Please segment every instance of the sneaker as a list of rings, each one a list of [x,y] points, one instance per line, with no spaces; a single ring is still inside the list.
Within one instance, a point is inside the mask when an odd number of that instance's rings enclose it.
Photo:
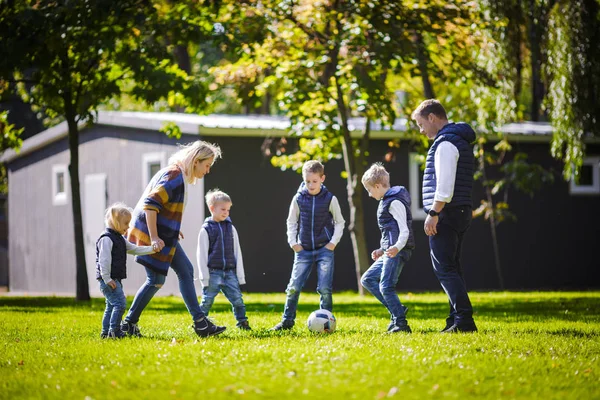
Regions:
[[[109,330],[108,334],[107,335],[108,338],[119,339],[125,338],[127,335],[119,328],[112,330],[114,329]]]
[[[401,326],[395,325],[391,328],[393,329],[388,330],[388,333],[396,333],[401,332],[408,333],[412,333],[412,331],[409,325],[403,325]]]
[[[237,327],[242,330],[252,330],[250,326],[248,321],[246,320],[247,321],[238,322]]]
[[[108,337],[108,333],[106,332],[101,332],[100,337],[102,339],[106,339]]]
[[[292,321],[284,320],[269,330],[274,331],[289,330],[293,328],[294,324],[294,322]]]
[[[218,326],[205,317],[198,321],[195,321],[193,327],[196,334],[201,337],[207,337],[217,335],[223,333],[227,328],[223,326]]]
[[[463,325],[459,325],[455,324],[444,330],[440,333],[471,333],[479,331],[474,323],[473,324]]]
[[[393,316],[387,328],[387,330],[388,332],[392,330],[394,328],[395,324],[393,318]],[[408,312],[409,308],[407,306],[403,305],[402,306],[404,311],[405,317]]]
[[[138,337],[142,337],[142,335],[137,324],[132,323],[128,321],[123,321],[120,328],[123,333],[128,336]]]

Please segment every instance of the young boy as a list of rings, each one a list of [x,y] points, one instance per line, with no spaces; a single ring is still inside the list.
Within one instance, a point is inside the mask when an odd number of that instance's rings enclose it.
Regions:
[[[389,174],[379,162],[371,166],[362,177],[362,182],[370,196],[380,201],[377,213],[379,227],[381,231],[380,248],[373,251],[371,255],[374,262],[370,268],[364,273],[361,279],[361,285],[370,292],[387,308],[391,315],[391,322],[388,328],[388,333],[405,332],[410,333],[411,331],[405,316],[406,308],[401,303],[395,290],[398,279],[404,265],[410,258],[415,245],[412,227],[412,219],[409,192],[402,186],[390,187]]]
[[[231,198],[225,193],[217,189],[208,192],[205,199],[211,213],[211,217],[206,218],[198,236],[197,258],[199,269],[199,276],[203,289],[203,297],[200,306],[204,314],[208,315],[216,296],[222,291],[232,305],[233,312],[237,321],[237,327],[243,330],[251,330],[246,315],[245,305],[243,301],[240,286],[246,283],[238,234],[229,217],[230,209],[232,205]]]
[[[323,183],[325,179],[324,167],[319,161],[309,161],[304,164],[302,171],[303,181],[291,203],[287,220],[287,231],[288,243],[295,253],[293,267],[289,283],[286,290],[287,297],[283,315],[282,321],[270,330],[276,331],[290,329],[294,326],[299,295],[309,276],[312,266],[316,263],[318,276],[317,291],[320,295],[320,308],[332,311],[332,286],[334,267],[334,256],[333,252],[342,235],[345,222],[342,216],[337,198],[327,190]]]

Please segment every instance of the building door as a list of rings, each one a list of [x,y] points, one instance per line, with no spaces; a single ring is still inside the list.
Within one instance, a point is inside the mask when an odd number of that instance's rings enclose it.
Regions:
[[[99,291],[95,276],[95,267],[96,251],[95,247],[96,241],[100,234],[104,229],[104,212],[107,206],[106,174],[91,174],[85,176],[84,185],[83,210],[83,221],[84,241],[86,261],[89,285],[91,294]]]

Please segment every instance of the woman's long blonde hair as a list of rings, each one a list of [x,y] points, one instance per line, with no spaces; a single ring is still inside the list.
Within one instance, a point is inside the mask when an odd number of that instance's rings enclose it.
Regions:
[[[194,163],[196,160],[203,161],[212,158],[216,161],[216,159],[220,158],[222,153],[220,148],[217,144],[213,144],[200,140],[183,145],[178,145],[179,150],[169,158],[169,164],[177,164],[184,172],[187,182],[191,184],[196,184],[196,179],[192,173]]]

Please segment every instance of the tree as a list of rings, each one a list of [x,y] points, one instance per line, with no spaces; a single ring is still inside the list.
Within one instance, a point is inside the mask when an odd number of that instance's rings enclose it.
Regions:
[[[448,25],[464,27],[470,24],[471,3],[460,1],[449,2],[431,1],[426,7],[415,1],[293,1],[277,1],[247,2],[248,10],[263,17],[265,37],[262,42],[246,44],[238,61],[213,70],[224,84],[231,84],[239,76],[245,77],[247,82],[255,82],[251,87],[258,97],[275,89],[278,106],[291,120],[291,134],[299,138],[299,149],[296,153],[282,152],[272,157],[272,164],[278,167],[299,170],[305,160],[312,159],[326,161],[336,158],[343,158],[350,211],[349,228],[354,252],[357,282],[370,263],[366,243],[363,209],[363,192],[360,181],[366,166],[372,122],[390,127],[396,118],[396,112],[393,102],[394,94],[388,85],[391,72],[412,66],[424,44],[414,39],[423,31],[447,41],[454,32]],[[350,117],[363,117],[361,126],[351,127]],[[260,75],[268,69],[269,74]]]
[[[38,1],[28,0],[16,2],[5,2],[0,10],[0,53],[8,55],[0,60],[0,80],[4,89],[7,83],[19,83],[22,98],[30,103],[42,106],[51,118],[61,118],[67,121],[70,158],[69,166],[77,273],[76,300],[90,300],[84,251],[79,176],[79,125],[93,121],[94,110],[104,101],[120,93],[127,92],[134,97],[153,102],[167,97],[172,105],[201,105],[205,96],[204,85],[191,79],[172,62],[164,40],[164,27],[160,25],[156,10],[150,0],[96,0],[84,2],[63,0],[53,1]],[[30,71],[26,76],[22,71]]]

